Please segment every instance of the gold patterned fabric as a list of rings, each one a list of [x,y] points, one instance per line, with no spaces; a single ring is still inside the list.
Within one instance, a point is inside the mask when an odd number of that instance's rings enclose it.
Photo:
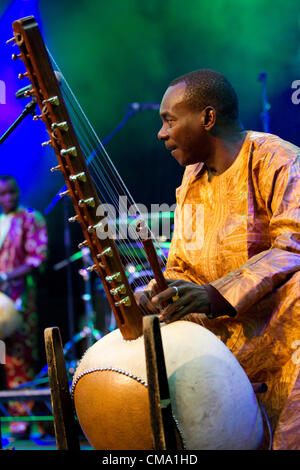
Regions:
[[[300,149],[274,135],[248,131],[242,148],[231,166],[222,174],[211,177],[202,163],[188,166],[176,194],[177,203],[174,232],[165,273],[166,278],[187,280],[201,284],[211,284],[236,309],[237,315],[233,318],[222,316],[212,320],[206,319],[196,313],[188,315],[185,319],[200,323],[209,329],[221,339],[235,355],[246,372],[251,382],[265,382],[268,386],[268,391],[260,397],[269,417],[274,434],[273,449],[300,449],[300,441],[300,262]]]

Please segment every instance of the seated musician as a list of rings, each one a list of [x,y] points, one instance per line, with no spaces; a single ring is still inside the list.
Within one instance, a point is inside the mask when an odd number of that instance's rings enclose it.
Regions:
[[[300,210],[299,206],[300,188],[300,149],[274,135],[244,130],[239,118],[237,96],[231,85],[223,75],[210,70],[199,70],[175,79],[166,90],[161,103],[160,112],[163,124],[158,135],[172,155],[185,170],[181,186],[177,190],[176,222],[165,274],[169,287],[158,295],[155,281],[151,281],[146,292],[138,301],[145,313],[159,313],[161,321],[168,322],[182,319],[199,323],[217,335],[235,355],[252,382],[266,382],[268,391],[260,396],[274,432],[273,449],[300,449],[300,423],[299,408],[300,378],[299,374],[300,316],[299,294],[300,290]],[[177,295],[177,300],[161,310],[159,304]],[[194,207],[192,221],[188,216],[187,205]]]
[[[21,314],[22,322],[15,332],[10,336],[4,338],[6,348],[5,369],[6,387],[10,389],[17,386],[21,383],[32,381],[36,372],[35,365],[37,358],[37,330],[36,293],[36,275],[40,266],[47,256],[47,234],[45,220],[39,212],[28,208],[22,207],[19,203],[20,190],[16,181],[12,176],[2,175],[0,179],[0,204],[2,211],[0,218],[0,291],[12,299]],[[24,422],[12,422],[10,431],[17,437],[28,433],[29,426]],[[13,416],[27,415],[20,403],[14,403],[9,410]]]

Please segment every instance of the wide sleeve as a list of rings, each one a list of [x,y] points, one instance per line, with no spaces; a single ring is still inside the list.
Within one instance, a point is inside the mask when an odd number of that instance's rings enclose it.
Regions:
[[[269,231],[271,242],[270,248],[252,257],[238,269],[231,272],[220,279],[211,282],[212,286],[231,304],[238,313],[243,313],[263,297],[271,292],[278,286],[284,283],[292,274],[300,269],[300,210],[299,206],[300,196],[300,154],[292,160],[282,165],[273,165],[269,162],[261,169],[259,177],[259,189],[269,221]]]
[[[47,230],[46,223],[44,218],[39,212],[35,211],[28,211],[26,217],[24,224],[24,249],[25,255],[24,264],[34,267],[38,267],[46,260],[47,256],[47,247],[48,243]]]

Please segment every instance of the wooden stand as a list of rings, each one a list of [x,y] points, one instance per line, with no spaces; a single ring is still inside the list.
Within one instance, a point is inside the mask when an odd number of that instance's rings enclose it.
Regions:
[[[60,332],[58,327],[46,328],[44,334],[50,388],[51,390],[51,398],[54,420],[54,425],[57,448],[57,450],[69,450],[73,451],[80,450],[78,435],[76,431],[78,429],[70,393],[68,380]]]
[[[146,361],[151,423],[152,436],[155,450],[177,450],[178,446],[176,438],[176,428],[172,413],[171,401],[168,382],[164,355],[161,337],[160,324],[158,317],[154,315],[143,317],[143,329]]]

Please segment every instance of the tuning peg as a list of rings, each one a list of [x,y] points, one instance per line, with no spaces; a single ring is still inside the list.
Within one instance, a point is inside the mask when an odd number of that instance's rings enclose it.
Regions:
[[[68,149],[63,149],[60,151],[60,155],[63,156],[69,155],[69,154],[73,156],[77,156],[77,152],[76,147],[72,147]]]
[[[53,167],[49,170],[52,172],[56,172],[54,171],[60,170],[61,172],[61,165],[57,165],[59,166]]]
[[[79,203],[78,203],[80,207],[82,207],[86,205],[87,206],[95,207],[95,201],[93,197],[91,198],[90,198],[83,200],[84,199],[79,200]]]
[[[58,194],[60,195],[58,196],[63,197],[70,194],[70,192],[71,191],[67,190]]]
[[[110,290],[110,293],[114,295],[123,294],[127,293],[126,292],[126,286],[123,284],[121,285],[116,288]]]
[[[97,269],[97,265],[95,263],[94,265],[86,268],[88,272],[91,272]]]
[[[70,181],[74,181],[78,180],[81,181],[86,182],[86,176],[85,172],[83,172],[73,175],[72,174],[69,178]]]
[[[104,255],[105,256],[113,257],[113,251],[111,247],[108,247],[95,257],[97,257],[97,259],[101,259]]]
[[[50,140],[47,141],[42,143],[41,146],[44,147],[50,145],[52,145],[52,141]]]
[[[126,296],[128,297],[125,297],[119,301],[117,302],[115,302],[115,306],[119,307],[119,306],[123,305],[128,307],[132,305],[131,304],[130,297]]]
[[[90,233],[91,233],[96,230],[98,230],[103,233],[104,231],[104,224],[102,222],[98,222],[98,223],[92,226],[92,225],[88,227],[87,231]]]
[[[74,216],[69,218],[68,221],[71,223],[75,223],[73,222],[79,221],[79,216],[77,215]]]
[[[33,118],[34,122],[35,121],[42,119],[44,116],[44,114],[40,114],[42,115],[35,115]]]
[[[65,120],[64,122],[57,123],[53,123],[51,126],[52,130],[60,129],[66,131],[68,131],[68,124]]]
[[[57,106],[59,105],[59,98],[56,96],[50,98],[49,99],[43,100],[42,105],[43,103],[43,105],[48,103],[53,104]]]
[[[82,249],[84,247],[88,246],[88,241],[86,240],[82,242],[78,245],[79,250],[80,249]]]
[[[32,97],[33,95],[34,97],[34,91],[32,90],[28,90],[24,92],[24,96],[28,98]]]
[[[9,39],[9,40],[6,41],[6,44],[8,44],[12,42],[15,42],[16,41],[16,37],[14,35],[14,37]]]
[[[114,274],[113,275],[107,276],[105,277],[107,278],[105,278],[107,282],[111,282],[115,281],[120,282],[122,281],[122,277],[120,272]]]
[[[122,281],[122,277],[121,273],[115,273],[110,276],[106,276],[105,280],[108,282],[110,282],[115,281],[120,282]]]
[[[20,73],[18,76],[19,79],[22,80],[26,77],[28,77],[29,73],[27,72],[23,73]]]
[[[12,60],[14,60],[14,61],[18,59],[19,57],[20,59],[22,55],[20,54],[12,54]]]

